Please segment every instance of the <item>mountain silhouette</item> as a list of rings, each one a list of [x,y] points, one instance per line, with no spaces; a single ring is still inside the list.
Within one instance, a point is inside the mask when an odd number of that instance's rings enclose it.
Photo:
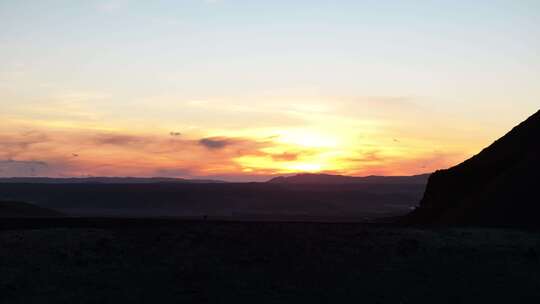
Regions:
[[[406,222],[418,224],[453,224],[503,226],[536,226],[540,225],[538,218],[540,214],[540,194],[539,190],[540,156],[540,111],[523,122],[475,156],[456,166],[446,170],[440,170],[431,175],[423,198],[418,208],[405,218]]]
[[[268,183],[283,184],[302,184],[306,185],[313,184],[323,184],[327,185],[338,184],[422,184],[422,185],[426,184],[429,176],[429,174],[416,175],[412,176],[374,176],[358,177],[338,175],[322,174],[309,174],[300,174],[292,176],[283,176],[274,178],[268,181]]]

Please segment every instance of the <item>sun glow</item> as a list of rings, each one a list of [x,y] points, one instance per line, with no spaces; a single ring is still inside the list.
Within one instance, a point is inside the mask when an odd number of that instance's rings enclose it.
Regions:
[[[271,146],[260,150],[258,154],[254,155],[246,155],[235,158],[234,161],[242,168],[243,172],[287,173],[308,172],[314,173],[321,172],[336,172],[345,169],[349,165],[344,159],[351,156],[349,150],[341,144],[339,144],[339,140],[323,133],[311,132],[294,130],[294,131],[281,132],[281,136],[275,138]]]
[[[294,164],[287,166],[291,171],[296,172],[294,171],[307,172],[320,172],[323,170],[323,166],[321,164],[315,163],[294,163]]]
[[[258,156],[245,156],[234,159],[242,167],[243,172],[258,172],[262,171],[274,173],[283,173],[306,172],[320,172],[328,169],[324,162],[317,162],[317,160],[303,160],[285,161],[275,160],[270,157]]]
[[[278,141],[283,144],[287,144],[310,148],[330,148],[338,146],[340,142],[338,138],[334,136],[320,132],[304,130],[289,130],[285,131],[281,131],[279,136]]]

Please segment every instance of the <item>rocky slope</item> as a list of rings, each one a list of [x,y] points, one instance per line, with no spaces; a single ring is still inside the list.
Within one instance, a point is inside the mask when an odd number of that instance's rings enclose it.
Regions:
[[[438,171],[431,175],[423,198],[419,207],[405,220],[417,224],[461,224],[503,226],[540,226],[540,194],[539,190],[540,182],[538,175],[540,171],[540,111],[539,111],[474,157],[450,169]]]

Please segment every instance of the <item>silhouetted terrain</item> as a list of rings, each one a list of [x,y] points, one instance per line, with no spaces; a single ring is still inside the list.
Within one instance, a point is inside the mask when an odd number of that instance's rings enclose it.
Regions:
[[[240,184],[228,183],[199,184],[175,183],[131,184],[84,184],[4,183],[0,183],[0,199],[20,200],[60,211],[70,215],[85,216],[173,216],[188,217],[195,216],[226,217],[234,219],[315,219],[328,221],[349,219],[358,221],[387,216],[406,214],[420,199],[425,186],[421,184],[367,184],[297,185],[262,183],[244,183]]]
[[[429,177],[429,174],[410,176],[375,176],[357,177],[337,175],[321,174],[299,174],[294,176],[282,177],[277,177],[268,181],[268,183],[293,184],[321,184],[325,185],[342,184],[398,184],[407,185],[411,184],[418,185],[425,185]]]
[[[40,207],[30,204],[24,202],[14,201],[0,201],[0,218],[11,217],[42,217],[61,216],[61,213],[50,209]]]
[[[379,225],[351,224],[182,221],[171,219],[68,219],[0,220],[0,303],[286,303],[476,303],[539,303],[540,261],[540,235],[536,232],[484,229],[415,229]]]
[[[504,226],[536,226],[540,225],[538,218],[540,214],[540,177],[540,112],[538,112],[477,155],[459,165],[449,169],[435,172],[430,178],[426,191],[419,208],[406,219],[410,222],[425,224],[462,224]]]

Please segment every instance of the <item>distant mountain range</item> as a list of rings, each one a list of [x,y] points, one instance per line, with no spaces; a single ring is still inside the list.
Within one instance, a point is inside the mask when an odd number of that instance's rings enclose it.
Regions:
[[[384,217],[405,215],[422,197],[428,175],[412,177],[368,177],[364,178],[341,176],[304,174],[293,177],[274,178],[271,182],[247,183],[228,183],[212,180],[192,180],[161,178],[106,178],[102,177],[84,178],[8,178],[0,179],[0,200],[28,202],[41,207],[57,210],[69,216],[116,216],[141,217],[166,216],[189,217],[210,216],[216,217],[282,220],[296,218],[315,218],[333,221],[341,219],[368,220]]]
[[[461,224],[503,226],[539,226],[540,204],[540,111],[539,111],[498,140],[475,156],[456,166],[446,170],[440,170],[431,175],[423,198],[419,207],[406,218],[406,222],[421,224]]]
[[[197,183],[201,184],[210,183],[225,183],[225,181],[217,180],[191,179],[156,177],[146,178],[132,177],[101,177],[67,178],[32,177],[14,177],[10,178],[0,178],[0,183],[30,183],[53,184],[143,184],[166,183],[191,183],[189,184]]]
[[[408,176],[374,176],[358,177],[338,175],[320,174],[298,174],[298,175],[283,177],[277,177],[268,181],[268,183],[283,184],[303,184],[307,185],[312,184],[327,184],[325,185],[334,184],[426,184],[430,175],[431,174],[427,174]]]
[[[426,185],[429,174],[416,175],[412,176],[374,176],[358,177],[338,175],[322,174],[299,174],[292,176],[282,176],[273,178],[265,183],[278,184],[295,184],[314,185],[318,184],[333,185],[372,184],[405,184]],[[102,177],[60,178],[38,177],[12,177],[10,178],[0,178],[0,183],[29,183],[52,184],[143,184],[166,183],[189,183],[191,184],[228,183],[221,180],[197,179],[170,178],[158,177],[147,178],[131,177]]]

